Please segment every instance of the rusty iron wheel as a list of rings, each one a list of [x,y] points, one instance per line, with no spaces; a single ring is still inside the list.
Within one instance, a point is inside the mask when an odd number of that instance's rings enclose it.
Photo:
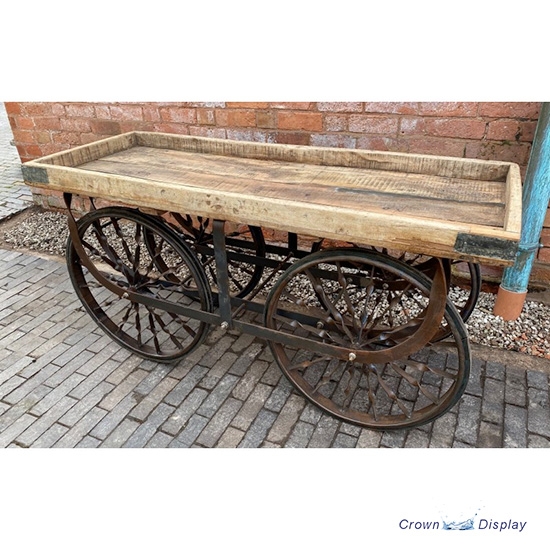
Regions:
[[[340,347],[340,354],[327,352],[325,346],[315,353],[288,342],[269,342],[270,348],[280,368],[295,388],[310,401],[328,413],[342,420],[369,428],[385,430],[414,427],[434,420],[449,410],[461,398],[469,376],[470,354],[467,333],[459,314],[447,297],[443,267],[434,282],[406,263],[374,251],[345,248],[316,252],[295,263],[280,277],[265,303],[264,322],[268,328]],[[447,342],[436,344],[430,341],[441,325],[443,316],[452,336]],[[432,313],[439,308],[439,317]]]
[[[68,269],[73,286],[84,307],[97,324],[113,339],[140,356],[157,361],[168,362],[181,358],[201,343],[208,330],[209,324],[162,308],[162,301],[209,312],[213,309],[212,295],[203,268],[186,245],[179,240],[177,235],[154,217],[129,208],[110,207],[92,211],[81,218],[77,223],[79,240],[86,255],[85,262],[79,257],[72,239],[68,239],[66,253]],[[85,266],[86,262],[91,262],[101,275],[120,292],[116,293],[99,283]],[[127,293],[137,293],[144,300],[139,303],[131,300]],[[154,302],[147,303],[147,299],[158,300]]]

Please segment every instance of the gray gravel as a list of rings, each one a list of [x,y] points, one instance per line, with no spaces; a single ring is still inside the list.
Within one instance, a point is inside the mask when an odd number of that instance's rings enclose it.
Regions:
[[[482,292],[478,303],[467,324],[469,334],[472,342],[550,359],[550,305],[536,301],[526,301],[522,314],[517,320],[508,322],[492,314],[495,299],[495,295]],[[4,240],[4,245],[16,249],[25,249],[42,253],[62,256],[65,252],[65,245],[68,233],[65,215],[60,213],[35,211],[26,215],[23,220],[15,220],[4,227],[0,227],[0,240]],[[452,299],[461,299],[458,295]]]

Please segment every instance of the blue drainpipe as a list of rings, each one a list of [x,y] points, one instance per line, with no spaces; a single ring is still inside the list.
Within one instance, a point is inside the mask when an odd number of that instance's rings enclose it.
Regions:
[[[508,320],[515,319],[520,315],[527,291],[529,279],[536,253],[540,246],[539,241],[550,197],[550,103],[542,103],[541,109],[523,186],[522,207],[522,224],[520,240],[515,262],[512,266],[505,269],[500,287],[503,292],[499,291],[494,312],[501,315]],[[499,305],[499,301],[517,302],[515,306],[511,305],[507,308]],[[510,310],[507,315],[502,315],[501,311]],[[517,299],[513,297],[510,293],[516,293]]]

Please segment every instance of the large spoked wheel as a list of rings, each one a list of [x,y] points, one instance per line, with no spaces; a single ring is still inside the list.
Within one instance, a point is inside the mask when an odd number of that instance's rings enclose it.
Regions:
[[[239,298],[244,298],[252,292],[260,281],[265,267],[254,259],[266,257],[266,244],[261,228],[247,225],[235,225],[226,235],[226,244],[230,295]],[[217,286],[217,276],[214,256],[212,226],[210,218],[184,216],[177,214],[171,214],[177,223],[176,228],[190,247],[195,250],[205,269],[209,280],[213,286]]]
[[[459,312],[462,319],[465,323],[469,319],[477,303],[481,289],[482,281],[481,271],[479,265],[471,262],[466,262],[459,260],[445,260],[447,263],[447,273],[448,279],[449,295],[453,303]],[[395,252],[391,252],[386,249],[378,249],[373,247],[372,250],[393,257],[414,267],[431,278],[433,273],[434,265],[437,265],[437,259],[425,255]],[[457,268],[463,272],[468,274],[468,282],[461,286],[453,284],[451,280],[453,268]],[[323,245],[323,240],[315,242],[312,248],[312,253],[321,250]],[[436,336],[435,339],[440,340],[448,336],[448,331],[443,328]]]
[[[438,293],[431,292],[436,283],[410,266],[390,257],[366,250],[337,249],[315,253],[293,264],[281,277],[267,298],[264,321],[266,326],[283,333],[299,336],[318,342],[318,349],[293,343],[290,339],[269,342],[272,353],[283,372],[296,389],[314,404],[342,420],[373,429],[409,428],[432,421],[450,409],[458,400],[464,391],[469,375],[470,355],[466,329],[456,309],[446,297],[444,279],[441,273]],[[437,300],[441,300],[439,309],[453,337],[447,342],[434,345],[429,342],[442,320],[433,315]],[[423,322],[431,317],[431,327]],[[403,283],[397,286],[392,283],[397,280]]]
[[[84,263],[78,254],[73,239],[69,237],[66,250],[69,273],[76,292],[84,307],[99,326],[118,343],[143,357],[164,362],[173,361],[187,354],[202,341],[208,330],[208,324],[173,311],[166,302],[211,313],[213,307],[211,291],[202,267],[185,244],[179,241],[174,233],[153,217],[128,208],[113,207],[92,211],[81,218],[77,224],[82,251],[86,256]],[[88,261],[114,288],[110,289],[100,284],[85,265]],[[136,302],[128,298],[128,293],[137,293],[142,300]],[[153,305],[147,299],[164,301]]]

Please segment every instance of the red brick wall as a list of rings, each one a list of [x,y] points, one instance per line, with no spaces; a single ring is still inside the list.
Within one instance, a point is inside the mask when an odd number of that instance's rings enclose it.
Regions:
[[[357,148],[509,161],[518,163],[524,176],[541,103],[531,102],[281,102],[91,103],[13,103],[6,103],[6,108],[22,162],[106,137],[133,130],[157,131],[241,140],[323,146]],[[61,206],[58,196],[36,196],[37,202],[50,207]],[[544,244],[550,247],[550,215],[542,236]],[[550,248],[541,250],[539,259],[550,264]]]

